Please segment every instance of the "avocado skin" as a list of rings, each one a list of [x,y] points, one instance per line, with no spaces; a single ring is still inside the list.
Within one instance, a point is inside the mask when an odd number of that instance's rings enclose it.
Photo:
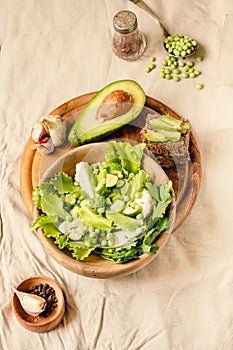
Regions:
[[[91,141],[96,140],[118,129],[122,126],[130,122],[135,119],[141,112],[144,106],[146,99],[145,93],[140,85],[136,82],[132,80],[120,80],[111,83],[98,92],[89,102],[85,108],[80,114],[78,118],[72,127],[69,133],[68,138],[69,142],[74,146],[78,146]],[[106,96],[116,90],[123,90],[131,94],[132,94],[134,104],[130,110],[126,113],[112,120],[102,121],[96,119],[96,114],[99,107]]]

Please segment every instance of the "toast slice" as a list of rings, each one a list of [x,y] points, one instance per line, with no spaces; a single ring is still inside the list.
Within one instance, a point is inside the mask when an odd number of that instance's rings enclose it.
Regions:
[[[147,149],[154,154],[158,162],[162,167],[167,168],[185,164],[190,158],[189,152],[190,130],[189,128],[185,133],[180,135],[180,139],[178,141],[174,141],[168,140],[159,142],[149,141],[146,135],[147,135],[148,130],[152,130],[152,132],[156,132],[159,130],[150,123],[153,119],[162,117],[161,115],[155,112],[155,113],[147,115],[146,120],[145,126],[141,130],[141,134],[142,140],[146,145]],[[186,118],[181,120],[185,122],[189,122]]]

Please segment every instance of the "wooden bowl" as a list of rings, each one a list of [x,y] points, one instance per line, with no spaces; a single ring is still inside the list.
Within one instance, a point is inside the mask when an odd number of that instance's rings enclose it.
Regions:
[[[29,278],[22,281],[16,288],[17,290],[22,291],[26,291],[41,283],[46,285],[46,283],[55,290],[57,301],[57,305],[51,313],[46,317],[40,316],[38,317],[32,316],[24,311],[16,294],[13,292],[12,299],[12,307],[16,317],[19,323],[25,328],[30,331],[40,333],[47,332],[51,331],[58,326],[60,322],[61,322],[65,312],[65,302],[63,293],[61,289],[57,283],[51,279],[45,276],[34,276]]]
[[[156,254],[143,254],[136,260],[120,264],[115,263],[115,262],[103,259],[93,253],[83,261],[78,261],[74,259],[69,251],[65,250],[60,250],[54,243],[52,238],[47,238],[40,228],[36,232],[44,248],[51,257],[64,267],[76,273],[87,277],[102,278],[110,278],[124,276],[137,271],[143,268],[158,256],[167,242],[172,232],[175,220],[175,199],[173,198],[168,215],[170,218],[170,226],[168,231],[162,233],[156,243],[159,247],[159,248]],[[61,156],[53,164],[48,167],[40,181],[47,181],[58,171],[64,171],[73,177],[75,173],[75,164],[81,161],[86,161],[91,163],[105,160],[104,156],[107,150],[107,142],[88,144],[74,149]],[[142,161],[142,166],[151,177],[153,181],[156,185],[168,183],[168,177],[152,156],[144,154]],[[34,213],[34,218],[38,217],[39,213],[36,207]]]

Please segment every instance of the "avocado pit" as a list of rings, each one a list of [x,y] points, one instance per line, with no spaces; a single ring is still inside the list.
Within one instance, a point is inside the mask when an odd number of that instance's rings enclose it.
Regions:
[[[96,119],[112,120],[126,113],[132,108],[133,102],[133,98],[131,94],[123,90],[114,90],[105,97],[102,102],[98,109],[96,116]]]

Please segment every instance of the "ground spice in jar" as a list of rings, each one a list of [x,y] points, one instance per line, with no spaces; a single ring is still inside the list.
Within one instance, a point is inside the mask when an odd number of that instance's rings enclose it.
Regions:
[[[28,290],[27,291],[27,292],[32,294],[37,295],[45,299],[47,303],[46,304],[45,310],[39,315],[45,317],[46,317],[50,315],[57,305],[58,300],[57,300],[56,296],[55,291],[52,287],[47,284],[48,283],[44,284],[40,283],[41,284],[36,285],[32,288]]]
[[[132,12],[127,10],[123,10],[116,13],[113,19],[113,25],[114,31],[112,42],[112,47],[114,52],[119,58],[127,60],[136,60],[141,56],[144,51],[146,47],[146,43],[145,39],[143,35],[138,28],[138,24],[136,15]]]

